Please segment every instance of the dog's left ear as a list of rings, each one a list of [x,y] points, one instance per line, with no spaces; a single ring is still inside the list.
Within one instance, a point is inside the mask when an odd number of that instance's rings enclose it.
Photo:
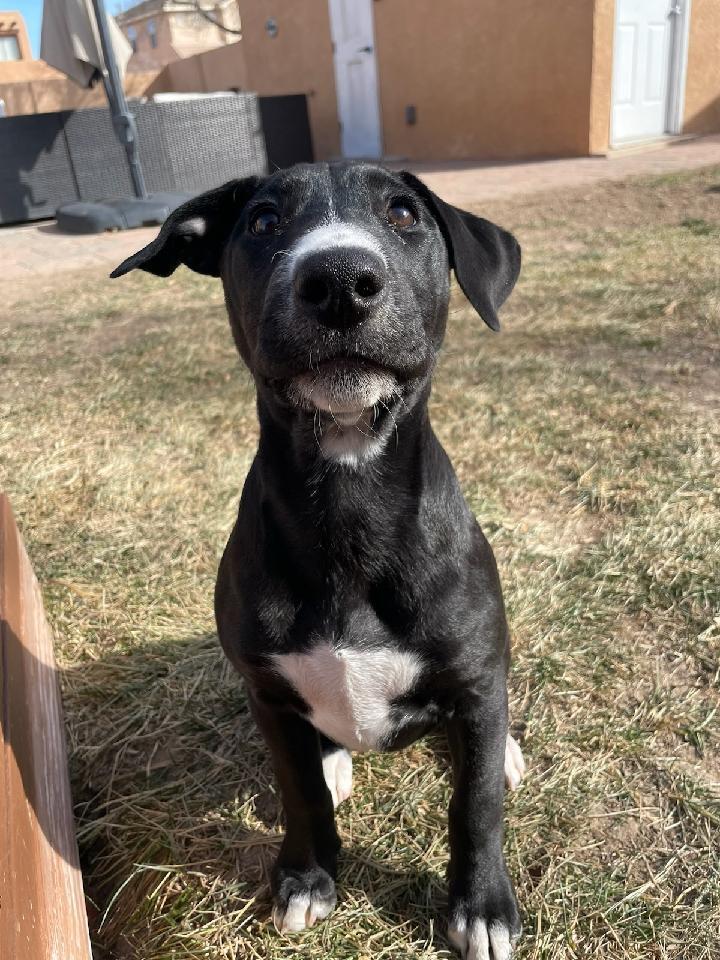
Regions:
[[[426,203],[437,222],[447,245],[450,264],[466,297],[487,325],[496,332],[500,327],[497,312],[511,292],[519,275],[521,263],[521,249],[514,236],[491,222],[446,203],[410,172],[403,172],[399,175]]]
[[[259,176],[229,181],[222,186],[193,198],[175,209],[163,224],[159,234],[150,244],[128,258],[111,272],[110,278],[120,277],[136,268],[164,277],[171,275],[180,264],[184,264],[197,273],[219,277],[222,253],[243,208],[263,180]]]

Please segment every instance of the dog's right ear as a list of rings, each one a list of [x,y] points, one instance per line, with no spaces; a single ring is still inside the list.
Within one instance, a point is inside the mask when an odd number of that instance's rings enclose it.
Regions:
[[[253,177],[234,180],[190,200],[175,209],[165,221],[157,237],[149,244],[128,258],[111,272],[111,278],[119,277],[137,268],[164,277],[171,275],[181,263],[196,272],[219,277],[222,252],[243,209],[262,181],[262,177]]]

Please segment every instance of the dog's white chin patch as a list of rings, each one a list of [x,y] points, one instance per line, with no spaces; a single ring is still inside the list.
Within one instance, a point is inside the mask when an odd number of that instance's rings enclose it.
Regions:
[[[389,372],[360,366],[356,363],[339,361],[296,377],[291,384],[291,395],[301,408],[315,413],[315,438],[324,456],[346,466],[357,467],[369,461],[381,451],[388,437],[377,434],[374,425],[380,410],[387,405],[384,399],[392,396],[398,389],[396,378]]]
[[[315,432],[321,451],[324,457],[347,467],[357,468],[367,463],[380,453],[386,442],[386,438],[377,435],[372,432],[372,422],[375,414],[370,410],[363,410],[351,424],[345,425],[335,413],[331,422],[326,422]]]

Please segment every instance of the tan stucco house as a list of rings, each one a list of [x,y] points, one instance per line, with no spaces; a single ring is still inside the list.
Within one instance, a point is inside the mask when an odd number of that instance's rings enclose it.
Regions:
[[[128,65],[129,72],[147,71],[159,69],[170,63],[237,41],[240,35],[240,18],[236,0],[198,0],[197,4],[181,0],[143,0],[116,15],[116,20],[131,44],[133,53]]]
[[[107,100],[101,83],[90,89],[80,86],[40,59],[33,59],[25,23],[21,13],[0,11],[0,115],[16,116],[27,114],[51,112],[63,109],[77,109],[105,105]],[[157,71],[127,74],[125,81],[126,94],[130,97],[143,95],[157,76]]]
[[[307,91],[316,156],[377,156],[419,159],[464,159],[601,154],[611,147],[678,134],[720,131],[720,0],[237,0],[243,27],[243,78],[245,87],[266,95]]]
[[[23,61],[32,59],[27,31],[23,17],[16,11],[0,11],[0,63]]]

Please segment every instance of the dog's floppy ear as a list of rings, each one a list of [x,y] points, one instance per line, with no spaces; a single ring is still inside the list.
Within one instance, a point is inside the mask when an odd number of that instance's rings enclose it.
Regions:
[[[159,276],[170,276],[181,263],[196,272],[212,276],[219,276],[222,252],[243,208],[263,179],[255,176],[228,182],[222,186],[193,198],[175,209],[165,221],[157,237],[149,244],[128,258],[111,272],[110,277],[116,278],[138,268]]]
[[[472,305],[487,325],[496,332],[500,327],[497,312],[512,291],[520,271],[521,251],[517,240],[508,232],[488,221],[446,203],[410,172],[402,172],[401,178],[421,196],[437,221],[446,243],[450,264],[461,288]]]

